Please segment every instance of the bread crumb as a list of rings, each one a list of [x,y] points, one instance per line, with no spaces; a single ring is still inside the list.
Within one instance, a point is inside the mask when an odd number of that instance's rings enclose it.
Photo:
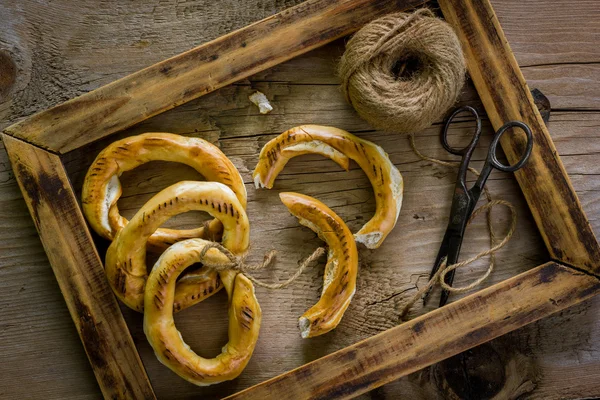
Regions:
[[[262,114],[266,114],[273,110],[273,108],[269,102],[267,98],[262,92],[258,91],[256,91],[256,92],[249,96],[249,100],[259,108],[259,112]]]

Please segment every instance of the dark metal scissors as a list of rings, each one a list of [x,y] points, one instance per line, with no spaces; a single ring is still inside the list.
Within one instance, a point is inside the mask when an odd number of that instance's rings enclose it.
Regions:
[[[441,135],[441,140],[443,148],[452,154],[462,156],[452,202],[449,222],[441,246],[430,275],[430,280],[439,269],[445,256],[447,265],[451,265],[457,263],[466,225],[482,192],[487,179],[494,168],[506,172],[513,172],[519,169],[527,162],[533,147],[533,139],[531,129],[525,123],[517,121],[511,121],[502,126],[495,134],[489,148],[488,154],[483,167],[477,180],[471,188],[467,189],[466,176],[471,157],[481,135],[481,119],[475,109],[469,106],[464,106],[454,111],[447,120]],[[497,158],[496,152],[500,138],[508,129],[514,127],[520,128],[526,133],[527,139],[525,151],[519,160],[514,165],[504,165]],[[472,113],[476,120],[476,130],[471,141],[465,148],[457,149],[450,146],[448,142],[448,130],[454,118],[464,112]],[[446,304],[449,295],[448,291],[443,290],[440,301],[440,307]],[[455,269],[446,274],[445,281],[448,285],[452,285]],[[430,291],[423,298],[423,303],[426,304]]]

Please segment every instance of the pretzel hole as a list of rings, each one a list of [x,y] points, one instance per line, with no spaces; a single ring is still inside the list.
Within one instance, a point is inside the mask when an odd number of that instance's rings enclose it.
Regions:
[[[184,340],[191,348],[198,355],[205,358],[213,358],[220,354],[224,345],[228,342],[228,300],[226,290],[220,290],[219,292],[201,302],[179,312],[174,315],[174,321]],[[196,268],[200,265],[193,264],[191,268]]]
[[[117,203],[120,212],[126,219],[131,219],[135,214],[149,199],[162,190],[176,183],[186,180],[205,181],[204,177],[191,167],[181,163],[160,161],[152,161],[130,171],[124,172],[120,178],[122,189],[122,194]],[[193,229],[199,227],[203,222],[212,218],[207,214],[200,211],[191,211],[171,217],[162,227],[176,229]]]
[[[192,272],[200,270],[203,266],[202,263],[194,263],[185,269],[184,272],[188,272]],[[177,281],[179,281],[184,275],[184,273],[182,273],[177,277]]]
[[[182,229],[194,229],[199,227],[206,221],[213,219],[209,214],[201,211],[190,211],[173,216],[162,225],[161,224],[161,228]]]

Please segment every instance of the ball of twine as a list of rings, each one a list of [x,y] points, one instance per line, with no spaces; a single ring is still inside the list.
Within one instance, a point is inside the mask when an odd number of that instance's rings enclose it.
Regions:
[[[406,133],[422,130],[441,118],[457,100],[465,79],[465,63],[459,40],[450,25],[434,16],[433,12],[427,9],[421,9],[413,13],[398,13],[387,15],[366,25],[350,39],[339,65],[339,74],[342,79],[342,89],[347,99],[361,117],[378,129]]]

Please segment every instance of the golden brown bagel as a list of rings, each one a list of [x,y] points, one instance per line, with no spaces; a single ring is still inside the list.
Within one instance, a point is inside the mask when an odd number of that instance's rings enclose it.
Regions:
[[[114,240],[107,250],[105,267],[108,280],[118,298],[130,308],[142,312],[144,302],[144,288],[147,280],[146,249],[148,238],[168,219],[178,214],[194,210],[204,211],[216,218],[223,224],[223,245],[235,254],[242,254],[247,250],[249,242],[249,224],[244,208],[230,188],[218,182],[183,181],[166,188],[154,196],[140,209],[126,226],[118,232]],[[200,291],[179,290],[179,284],[175,294],[175,310],[180,310],[200,301],[212,293]]]
[[[274,181],[289,160],[298,155],[310,153],[315,153],[323,155],[331,159],[347,170],[350,159],[354,160],[363,170],[371,182],[374,191],[376,202],[376,210],[374,215],[355,235],[356,242],[362,243],[367,247],[373,249],[379,247],[395,225],[401,208],[403,188],[403,180],[401,175],[382,148],[368,141],[359,138],[343,130],[332,127],[313,125],[304,125],[290,129],[270,141],[262,148],[258,163],[253,173],[254,180],[256,187],[272,188]]]
[[[246,366],[253,352],[258,338],[261,320],[261,310],[254,293],[253,284],[242,274],[230,270],[219,272],[229,299],[229,340],[217,357],[209,359],[198,356],[183,340],[173,321],[173,305],[176,288],[176,280],[186,267],[200,261],[201,252],[209,242],[199,239],[190,239],[175,244],[167,249],[160,257],[150,274],[145,291],[144,331],[159,360],[177,374],[191,383],[202,386],[213,384],[236,378]],[[226,263],[230,260],[217,249],[211,247],[204,256],[214,263]]]
[[[306,338],[321,335],[335,328],[339,323],[355,292],[358,263],[358,255],[354,237],[344,222],[334,212],[321,202],[311,197],[296,193],[287,192],[280,195],[281,200],[291,213],[298,218],[300,224],[308,227],[316,233],[329,246],[327,262],[325,269],[323,290],[319,301],[302,315],[299,322],[302,337]]]
[[[117,202],[122,192],[119,178],[123,172],[131,170],[147,162],[160,160],[182,163],[194,168],[209,181],[221,182],[233,190],[242,206],[246,207],[246,190],[238,171],[225,155],[215,146],[201,138],[193,138],[167,133],[147,133],[130,137],[112,143],[99,154],[89,169],[84,181],[82,196],[83,211],[92,228],[100,235],[108,239],[113,239],[118,231],[122,229],[129,221],[119,214]],[[212,221],[208,226],[210,232],[205,232],[204,227],[189,230],[159,229],[149,238],[149,245],[154,248],[164,249],[179,240],[196,237],[211,238],[219,235],[222,227],[218,221]]]

